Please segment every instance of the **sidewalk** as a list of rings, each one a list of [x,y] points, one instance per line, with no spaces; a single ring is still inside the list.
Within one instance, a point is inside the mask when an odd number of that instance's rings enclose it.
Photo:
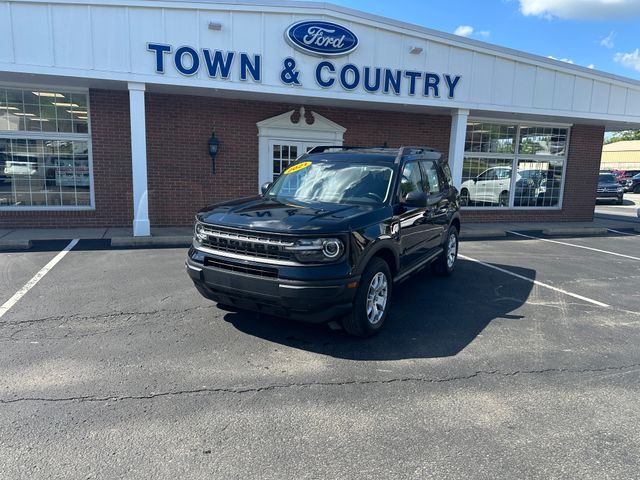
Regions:
[[[165,227],[163,228],[153,228],[151,237],[133,237],[131,228],[71,228],[49,229],[0,229],[0,250],[30,249],[34,241],[84,239],[95,239],[110,240],[113,247],[141,246],[161,246],[190,245],[192,237],[192,227]],[[615,234],[611,230],[627,233],[640,233],[640,219],[630,216],[597,214],[593,222],[576,222],[560,223],[548,222],[526,223],[464,223],[461,234],[461,240],[503,238],[510,232],[534,232],[540,235],[551,236],[582,236]]]

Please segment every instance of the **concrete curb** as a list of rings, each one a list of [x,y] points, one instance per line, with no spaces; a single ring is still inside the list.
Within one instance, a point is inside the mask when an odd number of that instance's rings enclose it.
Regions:
[[[0,240],[0,251],[9,250],[27,250],[32,248],[32,244],[31,240],[23,239],[14,239],[16,240],[9,239],[4,240]]]
[[[554,228],[546,229],[542,231],[543,235],[548,236],[578,236],[601,235],[605,235],[608,233],[608,229],[603,227],[560,227]]]
[[[503,238],[507,236],[506,231],[502,230],[482,230],[468,231],[462,230],[460,237],[461,240],[469,239],[488,238]]]
[[[113,237],[111,240],[111,247],[124,247],[147,246],[171,246],[180,245],[189,246],[192,242],[192,236],[160,236],[156,237],[151,236],[147,237]]]

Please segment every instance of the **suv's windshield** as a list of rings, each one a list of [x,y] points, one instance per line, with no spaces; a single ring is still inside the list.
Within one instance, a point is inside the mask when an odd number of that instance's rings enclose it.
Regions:
[[[616,178],[614,175],[608,174],[600,174],[599,177],[599,183],[616,183]]]
[[[269,197],[284,201],[316,202],[350,204],[367,204],[376,205],[384,203],[389,193],[393,169],[390,166],[339,161],[334,162],[319,160],[301,162],[287,169],[276,181],[268,193]]]

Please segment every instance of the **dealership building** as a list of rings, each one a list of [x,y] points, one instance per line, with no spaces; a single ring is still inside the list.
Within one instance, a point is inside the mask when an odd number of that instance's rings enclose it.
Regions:
[[[401,146],[426,144],[447,154],[455,183],[463,194],[465,221],[591,221],[604,132],[640,128],[640,82],[630,79],[325,3],[288,1],[68,0],[0,0],[0,18],[4,20],[0,45],[0,227],[132,227],[135,235],[148,235],[152,227],[189,225],[201,206],[235,197],[254,195],[301,154],[317,145]]]

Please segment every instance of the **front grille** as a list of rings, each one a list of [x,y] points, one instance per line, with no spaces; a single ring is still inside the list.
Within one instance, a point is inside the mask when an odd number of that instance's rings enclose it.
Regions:
[[[288,261],[292,259],[292,253],[286,249],[294,244],[275,235],[260,233],[256,234],[243,231],[210,226],[204,224],[204,232],[207,236],[206,240],[202,242],[203,246],[219,251],[253,257],[261,259]]]
[[[222,260],[214,259],[206,256],[204,264],[207,266],[224,270],[267,278],[278,278],[278,269],[269,267],[265,267],[253,265],[239,264]]]

